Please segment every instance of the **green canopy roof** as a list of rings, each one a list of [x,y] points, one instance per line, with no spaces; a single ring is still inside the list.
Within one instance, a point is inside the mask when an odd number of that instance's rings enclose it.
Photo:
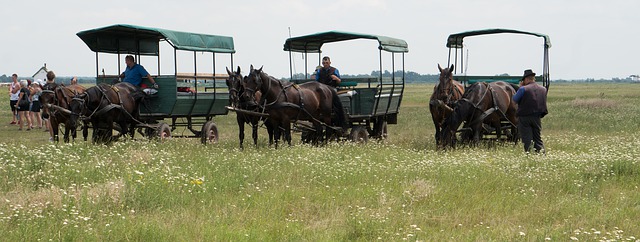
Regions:
[[[373,39],[379,41],[379,49],[391,52],[408,52],[408,44],[404,40],[383,36],[363,34],[334,31],[330,31],[297,37],[289,38],[286,41],[284,45],[284,50],[287,51],[300,52],[317,53],[321,52],[322,45],[326,43],[343,41],[357,39]]]
[[[450,48],[462,48],[463,38],[471,36],[483,35],[505,33],[509,33],[520,34],[531,35],[543,38],[545,43],[545,48],[550,48],[551,44],[549,36],[543,34],[521,31],[517,30],[505,29],[487,29],[483,30],[477,30],[458,33],[452,34],[448,37],[446,46]]]
[[[233,38],[231,37],[192,33],[131,25],[119,24],[105,27],[88,30],[77,33],[77,36],[83,40],[91,50],[95,52],[129,54],[152,55],[158,56],[159,52],[159,41],[164,40],[168,41],[174,48],[181,50],[198,51],[220,53],[235,53]]]

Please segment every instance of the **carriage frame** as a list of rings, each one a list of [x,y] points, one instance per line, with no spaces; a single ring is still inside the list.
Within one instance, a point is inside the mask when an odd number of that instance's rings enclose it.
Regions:
[[[541,81],[544,87],[548,90],[550,85],[549,66],[549,49],[551,46],[551,42],[549,36],[544,34],[523,31],[510,29],[499,29],[489,29],[477,30],[455,33],[448,36],[446,46],[449,50],[448,65],[454,64],[460,68],[455,68],[454,79],[463,83],[465,87],[477,82],[485,82],[504,81],[513,84],[518,84],[522,76],[469,76],[464,73],[464,75],[455,75],[460,70],[464,70],[464,47],[463,42],[464,38],[478,36],[496,34],[518,34],[529,35],[542,38],[543,40],[543,73],[535,78]]]
[[[350,139],[357,142],[365,142],[371,137],[379,139],[384,139],[388,137],[387,124],[397,124],[397,119],[405,85],[405,53],[409,52],[407,42],[403,40],[384,36],[336,31],[330,31],[288,38],[284,44],[284,51],[289,52],[291,82],[302,83],[315,80],[308,77],[308,58],[309,53],[318,55],[318,65],[320,65],[323,44],[360,39],[374,40],[378,42],[380,75],[378,77],[350,78],[341,77],[342,81],[338,87],[339,96],[345,110],[348,123],[351,128],[349,135]],[[293,52],[303,53],[305,62],[305,79],[294,79],[293,66]],[[383,52],[391,54],[391,77],[383,77]],[[401,73],[398,77],[395,69],[396,55],[400,55],[401,67]]]
[[[121,72],[121,55],[132,54],[140,62],[140,56],[151,56],[157,59],[157,75],[151,75],[159,86],[156,94],[148,95],[149,105],[140,107],[140,127],[145,129],[144,134],[150,136],[171,137],[171,132],[178,127],[185,127],[194,134],[181,137],[200,137],[203,143],[218,142],[218,129],[212,117],[219,115],[226,115],[229,111],[224,107],[229,105],[229,95],[225,81],[228,74],[216,74],[216,54],[226,54],[230,55],[231,66],[233,66],[234,43],[232,37],[176,31],[156,28],[122,24],[108,26],[79,32],[77,36],[95,53],[96,69],[96,84],[103,83],[112,84]],[[174,70],[173,74],[167,75],[161,74],[160,49],[160,42],[167,42],[173,49],[173,57]],[[100,54],[117,54],[118,75],[106,75],[99,72]],[[194,69],[192,73],[178,73],[178,50],[182,51],[193,52]],[[212,53],[213,64],[211,73],[201,72],[198,68],[198,53]],[[178,88],[192,89],[196,92],[180,92]],[[166,118],[171,120],[170,125],[163,122]],[[146,79],[142,82],[150,86]]]

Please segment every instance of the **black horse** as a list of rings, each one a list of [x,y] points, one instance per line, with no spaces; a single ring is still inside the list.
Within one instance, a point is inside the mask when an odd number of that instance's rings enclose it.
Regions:
[[[65,128],[64,135],[64,142],[70,142],[70,136],[75,140],[77,133],[76,131],[77,123],[72,121],[69,110],[69,105],[72,100],[72,98],[78,94],[82,93],[86,90],[83,86],[77,85],[64,86],[64,85],[53,83],[48,83],[43,87],[43,91],[40,97],[41,104],[43,108],[42,116],[50,122],[54,141],[59,142],[59,125],[63,123]],[[86,142],[88,134],[87,126],[83,124],[83,137]]]
[[[279,80],[267,74],[260,69],[254,69],[251,64],[249,75],[244,83],[245,89],[243,96],[249,100],[252,100],[250,105],[258,105],[268,113],[270,118],[279,128],[275,129],[275,146],[277,148],[282,128],[284,131],[284,138],[291,146],[291,123],[300,120],[304,120],[312,122],[314,131],[315,143],[321,141],[323,136],[323,131],[326,136],[325,140],[329,140],[335,134],[334,130],[342,133],[347,128],[346,115],[335,89],[319,82],[309,82],[298,85],[293,83],[285,82]],[[262,92],[262,97],[257,101],[254,94],[258,91]],[[328,129],[324,132],[325,127]],[[331,115],[335,113],[335,117]]]
[[[455,146],[456,138],[456,133],[461,123],[465,122],[463,129],[468,130],[463,132],[462,140],[471,142],[473,144],[477,143],[485,132],[482,124],[486,124],[494,128],[498,140],[500,140],[503,131],[501,125],[502,121],[509,122],[511,127],[508,138],[513,141],[517,141],[517,128],[518,120],[516,115],[517,105],[511,98],[516,93],[517,86],[500,81],[490,83],[480,82],[474,84],[467,88],[463,96],[455,105],[453,113],[446,119],[443,135],[444,146],[448,145]]]
[[[122,82],[112,86],[107,84],[101,84],[88,88],[85,93],[80,94],[74,97],[70,105],[73,119],[76,123],[81,115],[83,120],[87,120],[91,122],[93,129],[93,134],[92,139],[94,143],[108,143],[115,140],[112,136],[112,131],[114,128],[114,122],[120,126],[120,133],[118,137],[128,134],[133,138],[136,124],[137,125],[139,117],[139,106],[146,95],[139,89],[128,83]]]
[[[236,72],[232,72],[227,67],[227,72],[229,76],[225,83],[229,89],[229,96],[232,107],[252,111],[258,111],[258,107],[255,105],[250,105],[250,100],[243,96],[244,90],[243,83],[244,79],[241,73],[240,67],[238,67]],[[251,125],[252,129],[252,137],[255,145],[257,146],[258,135],[259,121],[263,119],[263,124],[266,126],[269,137],[269,145],[273,144],[273,127],[268,118],[263,118],[239,112],[236,112],[236,118],[239,130],[239,134],[240,148],[243,149],[244,133],[244,125],[247,124]],[[255,92],[255,99],[261,99],[261,92]]]

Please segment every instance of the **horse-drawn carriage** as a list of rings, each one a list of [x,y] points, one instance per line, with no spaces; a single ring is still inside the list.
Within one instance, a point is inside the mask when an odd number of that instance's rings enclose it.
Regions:
[[[441,69],[441,80],[434,90],[430,103],[431,112],[436,126],[436,139],[438,143],[445,139],[444,146],[454,140],[455,133],[461,132],[464,139],[476,141],[481,138],[486,139],[501,139],[502,135],[513,141],[517,140],[517,119],[515,115],[516,104],[512,103],[511,97],[517,89],[522,76],[504,75],[487,76],[473,75],[467,75],[464,66],[465,65],[463,40],[467,37],[496,34],[517,34],[530,35],[543,38],[543,53],[542,74],[536,77],[548,91],[550,85],[549,70],[549,49],[551,45],[549,37],[543,34],[507,29],[486,29],[452,34],[448,37],[446,45],[449,49],[448,65],[446,69]],[[465,91],[456,95],[446,89],[439,90],[437,86],[452,86],[454,78],[464,86]],[[461,123],[464,123],[462,128],[458,129]],[[435,117],[439,117],[437,121]]]
[[[334,138],[348,138],[356,142],[365,142],[371,137],[382,139],[388,137],[387,124],[396,124],[405,84],[404,75],[404,54],[408,52],[408,44],[403,40],[382,36],[332,31],[290,38],[285,41],[284,50],[290,52],[290,63],[293,63],[292,52],[299,52],[305,56],[305,78],[294,78],[292,64],[290,81],[281,81],[266,74],[261,68],[255,70],[252,65],[249,73],[242,82],[242,101],[252,103],[248,105],[239,104],[228,108],[242,115],[258,117],[269,120],[275,133],[276,147],[281,131],[286,141],[290,142],[291,122],[295,131],[301,131],[302,140],[308,142],[316,142]],[[321,49],[324,44],[358,39],[369,39],[378,41],[380,61],[380,76],[354,78],[342,78],[337,90],[309,78],[307,61],[309,53],[318,54],[318,61],[321,62]],[[392,67],[389,76],[383,76],[383,51],[391,54],[390,58]],[[235,83],[240,82],[241,77],[238,70],[235,74],[228,71]],[[401,55],[401,70],[395,71],[396,59],[397,54]],[[229,84],[234,91],[233,97],[238,90]],[[254,141],[256,131],[254,118]],[[240,134],[241,145],[243,134]],[[248,118],[245,122],[252,122]]]
[[[330,43],[362,39],[374,40],[378,42],[379,56],[379,76],[352,78],[343,77],[338,87],[339,98],[346,113],[347,124],[350,128],[349,139],[358,142],[366,142],[369,137],[384,139],[388,136],[387,124],[396,124],[405,84],[404,56],[408,51],[408,44],[403,40],[384,36],[332,31],[290,38],[285,41],[284,50],[289,51],[290,63],[292,63],[292,52],[303,53],[305,62],[305,73],[308,73],[308,54],[318,54],[318,63],[312,66],[320,65],[321,59],[322,47],[326,44]],[[383,56],[384,52],[389,53],[391,70],[389,76],[383,76]],[[302,83],[314,81],[305,74],[305,79],[295,79],[293,73],[293,66],[290,65],[291,80],[296,83]],[[396,70],[396,55],[400,55],[401,70]],[[305,126],[297,126],[304,131]]]
[[[192,135],[181,135],[188,137],[200,137],[203,143],[214,142],[218,141],[218,130],[216,125],[213,121],[213,117],[217,115],[225,115],[229,112],[225,108],[229,103],[229,94],[225,81],[227,74],[216,74],[216,53],[228,54],[233,67],[234,42],[232,37],[174,31],[170,30],[130,25],[114,25],[80,32],[76,34],[90,49],[96,53],[96,83],[98,88],[104,84],[114,84],[121,72],[121,61],[124,54],[131,54],[140,62],[142,57],[157,59],[157,62],[146,62],[141,64],[157,65],[157,71],[151,75],[159,86],[157,93],[146,95],[146,102],[139,106],[139,113],[128,113],[118,103],[110,106],[135,118],[132,121],[148,136],[170,137],[177,127],[183,127],[191,131]],[[169,47],[173,48],[172,70],[168,72],[161,72],[161,62],[160,49]],[[193,52],[193,69],[182,72],[178,72],[178,53]],[[117,61],[117,70],[110,70],[111,74],[105,74],[105,68],[100,60],[101,54],[116,55]],[[212,59],[202,58],[212,66],[198,69],[201,56],[210,54]],[[204,72],[200,69],[208,69],[212,72]],[[165,41],[169,46],[159,44]],[[145,79],[144,84],[151,86]],[[105,94],[105,87],[100,91]],[[170,125],[165,123],[168,118]],[[100,112],[93,109],[93,113]],[[154,71],[148,69],[150,73]]]

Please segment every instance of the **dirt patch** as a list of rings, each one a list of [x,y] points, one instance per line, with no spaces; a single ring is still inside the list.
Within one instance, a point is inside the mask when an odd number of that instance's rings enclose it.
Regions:
[[[48,206],[54,208],[62,208],[63,198],[69,194],[69,190],[62,189],[57,187],[53,187],[51,188],[42,188],[34,191],[29,189],[19,189],[0,195],[0,201],[6,202],[10,204],[18,204],[24,207],[35,205],[38,206]],[[114,203],[120,203],[122,191],[124,187],[124,183],[121,179],[119,180],[98,184],[86,189],[78,187],[71,193],[75,199],[81,199],[84,194],[93,200],[99,199],[112,201]]]
[[[18,204],[24,207],[35,204],[38,205],[45,205],[53,207],[58,208],[62,207],[62,196],[63,192],[60,188],[54,187],[53,188],[39,189],[35,191],[28,189],[20,189],[9,192],[0,196],[0,201],[6,201],[10,204]]]
[[[433,185],[428,181],[426,181],[422,179],[419,179],[414,181],[410,184],[408,186],[404,193],[404,195],[408,197],[412,201],[419,201],[427,198],[434,192],[435,186]]]
[[[611,108],[615,108],[619,106],[619,105],[616,101],[605,99],[598,98],[595,98],[591,99],[576,99],[572,101],[572,107],[591,109]]]

